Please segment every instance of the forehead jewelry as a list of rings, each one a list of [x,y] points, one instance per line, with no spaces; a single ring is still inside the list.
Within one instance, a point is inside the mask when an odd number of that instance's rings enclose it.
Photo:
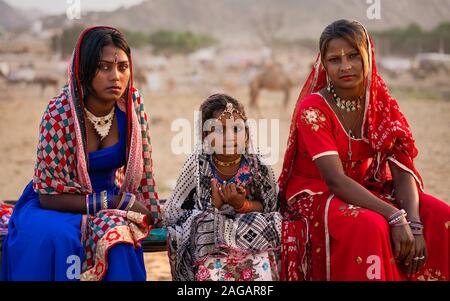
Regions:
[[[117,51],[114,55],[114,63],[117,64],[118,62],[118,58]]]
[[[225,109],[217,119],[219,120],[223,117],[225,113],[229,113],[231,115],[226,119],[234,119],[233,113],[235,112],[236,113],[244,120],[246,119],[244,115],[237,109],[235,108],[231,102],[227,102],[226,107]]]
[[[343,48],[341,48],[341,55],[342,57],[346,55],[345,54]]]

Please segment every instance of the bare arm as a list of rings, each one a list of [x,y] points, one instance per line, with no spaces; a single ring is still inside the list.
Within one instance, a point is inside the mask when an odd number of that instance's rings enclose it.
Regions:
[[[59,194],[55,195],[45,194],[39,194],[40,203],[41,207],[45,209],[60,211],[65,212],[79,213],[86,214],[86,198],[84,195],[70,194]]]
[[[403,209],[407,212],[409,220],[420,222],[419,209],[419,200],[417,186],[414,177],[410,173],[399,168],[395,163],[389,162],[390,168],[393,176],[395,192],[396,200],[397,204]]]
[[[56,211],[86,214],[86,196],[82,195],[72,194],[60,194],[56,195],[44,194],[39,194],[40,204],[42,208]],[[147,216],[148,223],[153,224],[151,213],[144,205],[136,201],[129,210],[136,212],[141,213]],[[115,196],[114,201],[114,208],[116,208],[120,200],[119,196]]]
[[[407,212],[409,221],[421,222],[419,212],[419,198],[415,178],[408,172],[403,170],[393,163],[389,162],[391,171],[393,176],[396,201],[399,206]],[[414,244],[404,262],[406,267],[405,272],[410,275],[418,272],[426,262],[428,256],[426,243],[423,235],[414,234]]]
[[[387,219],[392,214],[398,210],[395,207],[381,200],[375,196],[369,191],[361,185],[346,175],[343,170],[341,161],[337,155],[331,155],[325,156],[319,158],[314,161],[319,170],[322,177],[325,181],[331,192],[344,201],[354,205],[368,209],[378,213]]]

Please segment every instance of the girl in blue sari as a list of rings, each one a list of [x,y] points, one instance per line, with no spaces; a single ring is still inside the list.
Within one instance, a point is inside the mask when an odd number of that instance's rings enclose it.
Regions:
[[[8,233],[3,245],[1,280],[38,280],[42,281],[61,280],[117,280],[144,281],[146,277],[141,241],[146,238],[151,228],[160,224],[160,211],[152,168],[150,140],[146,115],[141,97],[132,84],[132,66],[130,49],[122,33],[113,28],[102,26],[87,29],[80,35],[69,68],[68,81],[60,95],[51,100],[41,120],[34,178],[26,187],[15,208],[9,223]]]

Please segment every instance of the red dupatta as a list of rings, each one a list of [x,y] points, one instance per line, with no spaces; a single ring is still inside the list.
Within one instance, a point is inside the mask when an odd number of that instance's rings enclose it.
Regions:
[[[413,164],[413,160],[418,154],[408,122],[400,110],[396,100],[390,95],[387,87],[377,70],[374,49],[371,39],[365,29],[367,40],[368,50],[368,75],[365,81],[366,90],[365,95],[366,111],[363,124],[362,138],[368,142],[376,154],[364,178],[365,188],[381,189],[391,177],[390,173],[387,167],[387,160],[389,159],[396,163],[400,168],[409,172],[413,175],[421,189],[423,189],[422,179]],[[297,152],[297,144],[299,129],[296,125],[301,101],[307,96],[322,89],[327,86],[326,73],[321,61],[319,53],[312,70],[300,93],[293,113],[288,141],[281,174],[278,180],[281,199],[281,209],[286,201],[286,190]]]

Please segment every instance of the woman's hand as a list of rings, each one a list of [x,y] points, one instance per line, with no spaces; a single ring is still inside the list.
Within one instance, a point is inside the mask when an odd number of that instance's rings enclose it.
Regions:
[[[246,193],[244,188],[243,190],[243,187],[235,185],[234,183],[230,183],[230,184],[223,183],[223,185],[219,187],[219,194],[221,197],[224,203],[228,204],[232,206],[236,209],[238,209],[242,207],[246,199]]]
[[[423,266],[426,262],[427,256],[427,252],[425,240],[423,235],[414,235],[414,242],[410,252],[406,258],[403,263],[405,267],[406,274],[413,275],[417,273]]]
[[[128,210],[131,211],[143,214],[147,216],[147,221],[148,225],[152,225],[153,224],[153,220],[151,212],[145,205],[140,202],[136,201],[135,201],[131,208]]]
[[[414,245],[414,237],[409,226],[406,222],[406,218],[403,218],[406,225],[398,226],[391,226],[391,236],[393,244],[394,249],[394,253],[395,259],[399,262],[405,263],[404,259],[405,260],[410,253]]]
[[[217,186],[213,180],[211,180],[211,190],[212,202],[215,207],[215,208],[219,209],[223,206],[224,202],[222,198],[219,193],[219,190]]]

